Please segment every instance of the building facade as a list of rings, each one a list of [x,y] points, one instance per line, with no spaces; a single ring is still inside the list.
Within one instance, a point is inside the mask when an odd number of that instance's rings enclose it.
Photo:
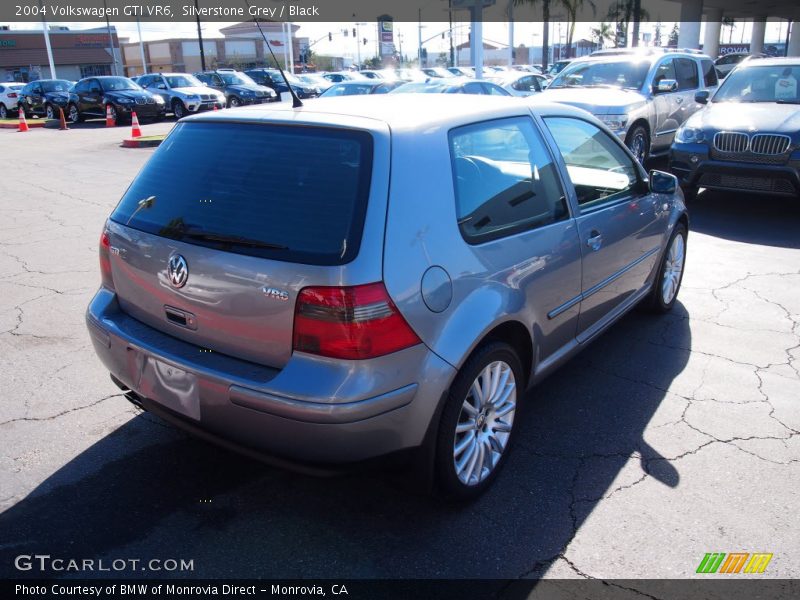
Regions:
[[[50,26],[49,34],[55,69],[55,73],[51,74],[44,33],[42,30],[15,30],[0,28],[0,81],[10,81],[27,82],[51,77],[75,81],[86,76],[123,74],[120,50],[120,41],[113,26],[109,29],[104,27],[82,30],[71,30],[62,26]]]

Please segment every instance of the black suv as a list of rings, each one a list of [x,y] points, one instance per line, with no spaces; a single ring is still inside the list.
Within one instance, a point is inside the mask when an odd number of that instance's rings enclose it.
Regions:
[[[258,84],[270,88],[276,92],[279,98],[283,94],[288,94],[289,90],[280,72],[276,69],[257,68],[245,71],[245,73]],[[321,93],[321,90],[300,80],[290,73],[284,72],[289,83],[298,97],[302,99],[318,97]]]
[[[73,83],[67,80],[51,79],[44,79],[29,83],[22,88],[19,93],[19,105],[27,117],[34,116],[44,116],[48,119],[59,119],[59,108],[63,109],[66,116],[69,99],[69,91]]]
[[[227,100],[227,106],[232,108],[243,105],[256,104],[279,101],[279,97],[273,89],[258,84],[245,74],[231,69],[216,69],[218,70],[193,73],[197,78],[206,85],[223,92]]]
[[[106,116],[106,110],[110,107],[112,117],[118,122],[130,120],[132,112],[136,112],[138,118],[160,120],[166,116],[166,105],[162,98],[145,90],[129,78],[117,76],[99,76],[80,79],[70,93],[68,117],[71,122],[79,122],[87,118],[98,118]]]

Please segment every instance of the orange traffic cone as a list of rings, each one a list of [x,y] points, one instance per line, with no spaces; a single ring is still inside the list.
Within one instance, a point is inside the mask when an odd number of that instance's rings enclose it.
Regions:
[[[19,123],[18,132],[28,132],[29,129],[23,109],[20,106],[19,113]]]
[[[106,115],[106,127],[115,127],[116,123],[111,112],[111,106],[107,104]]]
[[[138,120],[135,110],[132,113],[132,129],[131,138],[135,138],[143,136],[142,134]]]
[[[63,110],[63,108],[59,107],[59,113],[60,125],[59,130],[68,130]]]
[[[213,106],[213,111],[217,111],[219,110],[216,103]]]

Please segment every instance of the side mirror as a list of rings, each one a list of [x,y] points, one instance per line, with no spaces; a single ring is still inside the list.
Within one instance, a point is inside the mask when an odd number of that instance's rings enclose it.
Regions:
[[[709,99],[710,93],[706,90],[700,91],[696,93],[694,98],[697,103],[703,104],[707,104]]]
[[[655,170],[651,170],[649,174],[649,188],[652,193],[663,194],[674,194],[678,187],[678,180],[674,175],[661,171]]]
[[[156,87],[156,89],[164,90],[168,89],[166,87],[166,84],[162,83],[158,83],[155,87]]]
[[[678,90],[678,85],[676,80],[672,79],[661,79],[654,87],[654,93],[664,93],[673,92]]]

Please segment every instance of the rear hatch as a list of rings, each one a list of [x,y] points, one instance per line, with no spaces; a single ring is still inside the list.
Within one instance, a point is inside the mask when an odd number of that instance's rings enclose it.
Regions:
[[[388,179],[388,166],[374,165],[375,137],[369,132],[355,129],[239,122],[211,117],[211,121],[195,120],[179,123],[130,186],[107,225],[113,284],[122,310],[154,328],[199,346],[198,351],[215,351],[280,369],[291,357],[295,301],[300,290],[308,286],[357,284],[380,280],[380,247],[374,245],[382,239],[386,189],[376,191],[376,204],[369,199],[375,173]],[[376,223],[381,230],[362,240],[365,224]]]

